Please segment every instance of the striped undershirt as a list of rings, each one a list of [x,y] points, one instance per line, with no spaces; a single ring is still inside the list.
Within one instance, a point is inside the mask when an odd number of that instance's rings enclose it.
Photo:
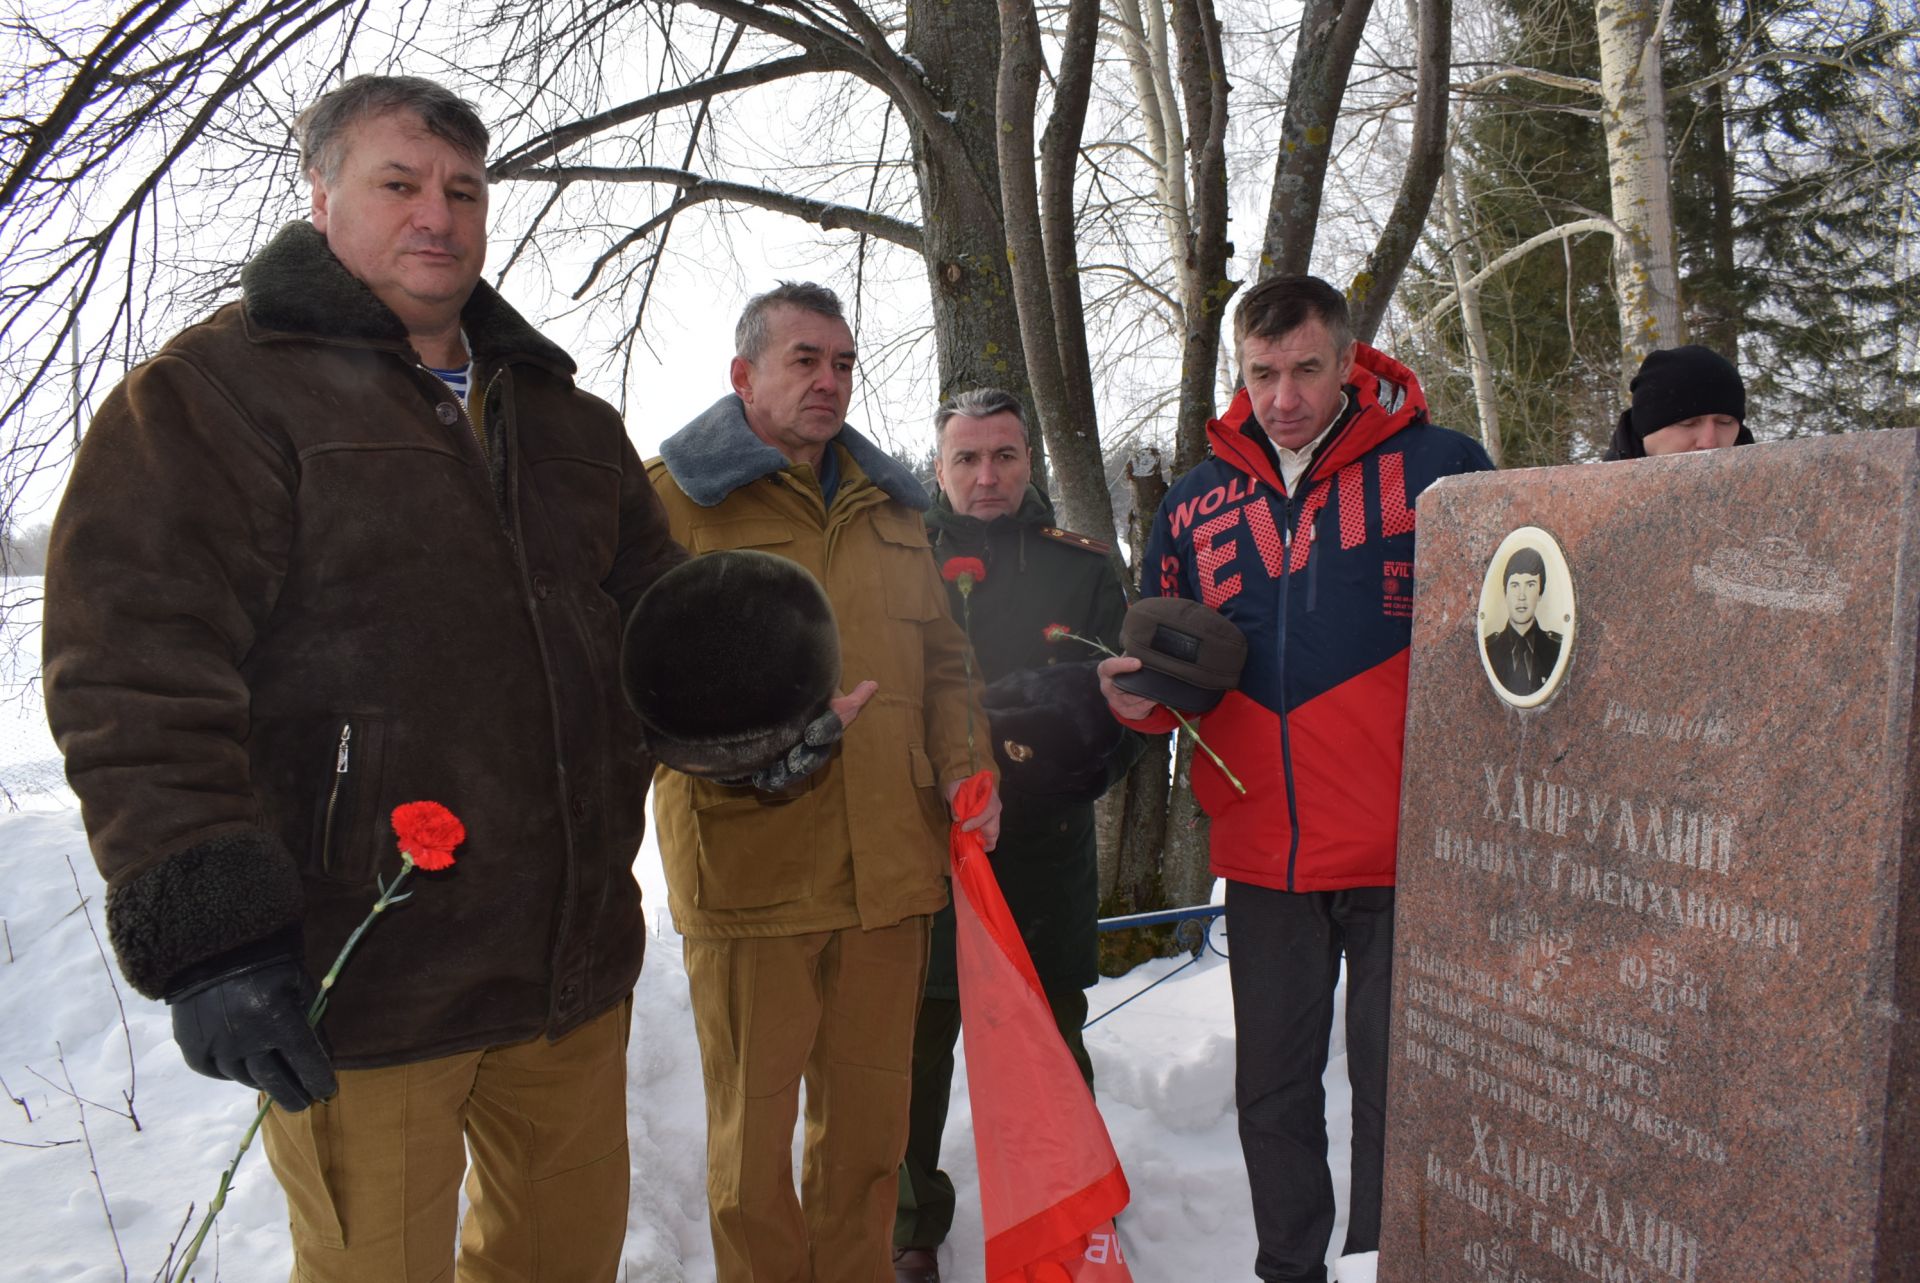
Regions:
[[[465,365],[456,369],[442,369],[429,366],[430,371],[443,381],[459,398],[463,406],[468,405],[468,399],[472,364],[471,360]]]

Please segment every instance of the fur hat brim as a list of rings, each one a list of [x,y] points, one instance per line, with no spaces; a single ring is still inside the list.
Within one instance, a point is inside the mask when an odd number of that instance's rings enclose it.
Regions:
[[[837,627],[827,595],[807,570],[789,559],[752,550],[724,550],[697,557],[664,574],[644,595],[627,623],[622,650],[622,681],[626,697],[641,720],[648,747],[660,762],[691,775],[724,779],[747,776],[777,760],[802,737],[807,724],[827,708],[841,676]]]

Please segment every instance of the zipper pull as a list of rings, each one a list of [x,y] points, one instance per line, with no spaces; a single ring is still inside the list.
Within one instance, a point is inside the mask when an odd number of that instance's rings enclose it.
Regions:
[[[342,729],[337,748],[335,770],[336,774],[343,775],[349,771],[349,747],[351,735],[351,723],[344,723]]]

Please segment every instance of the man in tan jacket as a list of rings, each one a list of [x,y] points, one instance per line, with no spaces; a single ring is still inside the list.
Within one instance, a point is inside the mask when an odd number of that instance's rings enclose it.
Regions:
[[[825,766],[775,795],[661,770],[655,808],[674,921],[681,932],[706,1082],[710,1221],[719,1283],[889,1283],[896,1176],[907,1135],[913,1027],[927,957],[930,916],[946,902],[948,799],[977,766],[991,767],[986,723],[966,677],[966,636],[952,620],[921,517],[929,499],[910,473],[844,422],[852,391],[855,346],[836,295],[817,284],[784,284],[749,301],[737,327],[730,394],[668,440],[649,469],[676,538],[694,553],[753,548],[795,560],[823,585],[838,621],[844,678],[869,697]],[[798,1197],[792,1181],[792,1137],[801,1080],[807,1085],[805,1158]],[[1000,812],[997,798],[971,823],[994,845]]]

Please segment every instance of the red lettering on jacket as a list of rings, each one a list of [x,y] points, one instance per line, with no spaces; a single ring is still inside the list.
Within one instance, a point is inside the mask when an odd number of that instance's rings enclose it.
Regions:
[[[1392,536],[1412,532],[1415,528],[1415,513],[1409,501],[1406,484],[1403,452],[1380,454],[1378,464],[1378,472],[1381,507],[1381,524],[1383,536]]]
[[[1336,476],[1339,489],[1339,511],[1340,545],[1344,550],[1356,547],[1366,540],[1366,516],[1364,504],[1364,486],[1361,462],[1357,461],[1340,469]]]
[[[1269,505],[1265,502],[1247,504],[1242,510],[1265,569],[1270,578],[1278,578],[1282,573],[1285,555],[1284,540],[1276,525]]]
[[[1215,609],[1242,590],[1242,576],[1236,573],[1216,582],[1215,572],[1237,556],[1239,540],[1228,539],[1216,544],[1214,540],[1239,523],[1243,509],[1233,508],[1195,527],[1193,533],[1194,556],[1198,585],[1203,603]]]
[[[1169,515],[1170,536],[1176,539],[1198,517],[1210,516],[1227,504],[1238,503],[1256,494],[1260,484],[1257,478],[1237,474],[1228,485],[1215,487],[1196,497],[1179,503]]]

